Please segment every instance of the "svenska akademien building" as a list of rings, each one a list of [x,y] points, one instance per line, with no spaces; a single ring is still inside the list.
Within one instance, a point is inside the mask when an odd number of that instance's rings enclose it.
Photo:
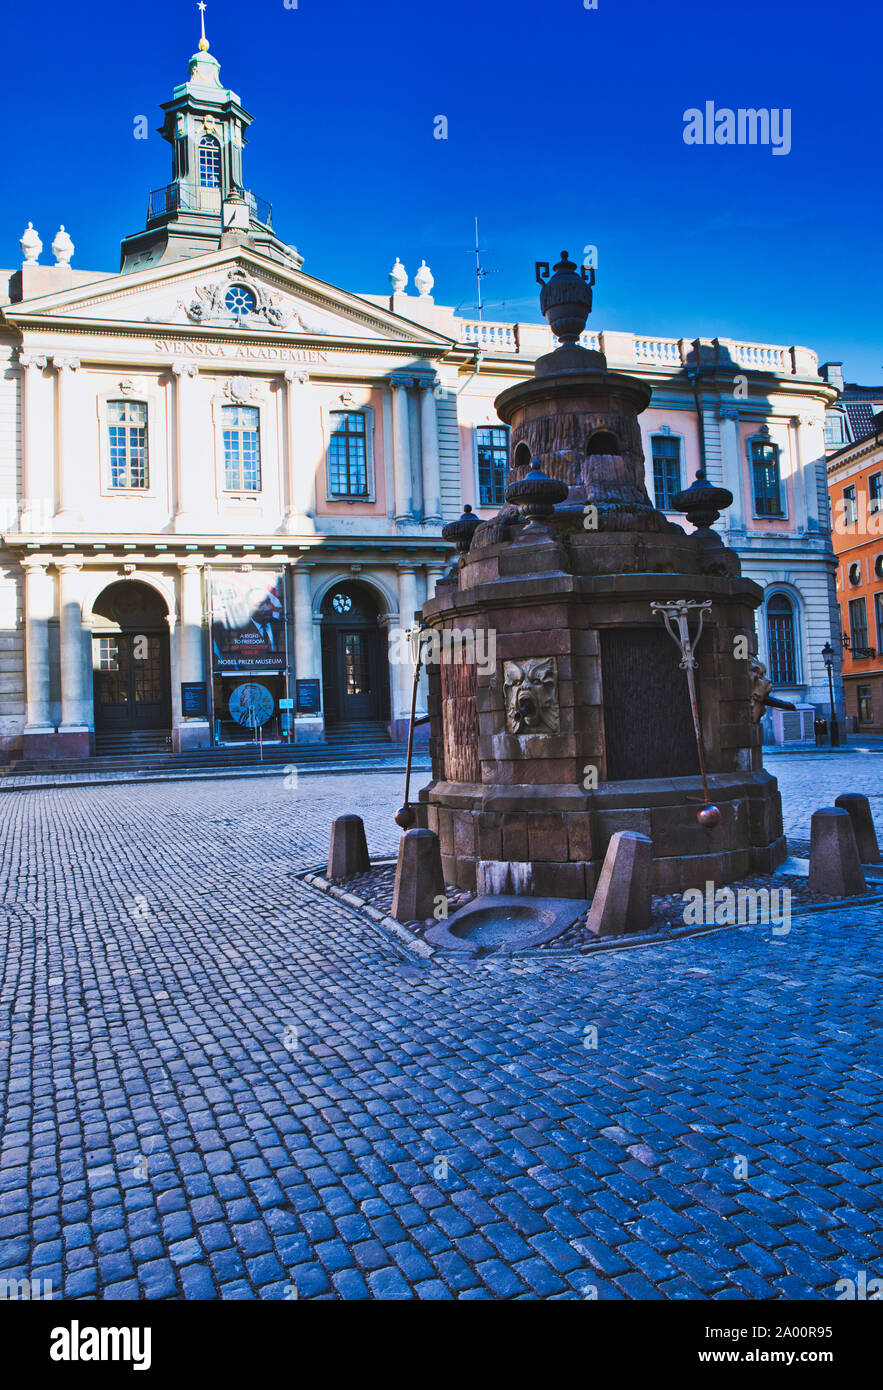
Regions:
[[[273,224],[271,207],[247,190],[243,148],[251,116],[220,80],[219,64],[203,41],[164,111],[161,133],[171,149],[171,181],[150,193],[146,227],[123,241],[119,272],[76,269],[69,232],[57,232],[49,265],[34,227],[24,231],[21,268],[0,275],[0,759],[84,756],[110,748],[171,746],[180,752],[253,738],[321,741],[330,727],[382,725],[399,737],[408,724],[411,669],[389,660],[388,633],[408,626],[453,554],[439,530],[468,503],[487,518],[501,502],[507,463],[507,434],[494,413],[494,396],[532,371],[533,359],[553,345],[545,324],[468,321],[435,303],[426,263],[410,278],[396,257],[387,295],[359,295],[313,278]],[[641,418],[649,492],[664,511],[672,494],[693,479],[703,453],[710,479],[728,486],[736,499],[720,525],[747,573],[765,587],[758,643],[778,695],[827,708],[827,680],[820,653],[832,633],[833,573],[825,479],[824,417],[837,392],[821,378],[811,350],[720,339],[663,339],[605,331],[583,335],[611,361],[652,383],[653,402]]]

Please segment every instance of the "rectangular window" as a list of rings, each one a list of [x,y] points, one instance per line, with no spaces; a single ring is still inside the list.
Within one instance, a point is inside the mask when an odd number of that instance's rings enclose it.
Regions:
[[[95,669],[103,671],[118,671],[118,654],[117,639],[113,637],[99,637],[94,644],[95,662]]]
[[[504,427],[477,427],[476,434],[480,506],[501,506],[505,499],[505,489],[508,471],[508,429]]]
[[[866,601],[863,597],[849,601],[849,623],[851,652],[855,655],[868,649],[868,634]]]
[[[842,445],[845,441],[843,416],[837,412],[826,416],[824,429],[825,443],[829,447]]]
[[[852,484],[844,487],[843,492],[844,516],[844,524],[850,526],[856,523],[858,518],[856,485]]]
[[[672,511],[672,498],[681,488],[680,441],[677,437],[656,434],[652,439],[652,451],[655,503],[658,510],[665,511]]]
[[[356,498],[369,496],[367,452],[366,416],[359,412],[332,412],[328,464],[328,494],[338,497]]]
[[[261,488],[259,409],[255,407],[229,406],[222,409],[225,471],[225,488],[229,491],[259,492]]]
[[[783,515],[781,501],[781,496],[778,446],[765,441],[754,441],[751,446],[752,454],[755,514],[761,517],[778,517]]]
[[[869,515],[883,510],[883,473],[879,472],[870,475],[868,484],[869,502]]]
[[[883,652],[883,592],[879,592],[874,596],[875,610],[876,636],[877,648],[878,652]]]
[[[870,685],[857,685],[857,695],[858,717],[859,723],[873,723],[873,715],[872,689]]]
[[[145,488],[149,487],[147,424],[147,405],[142,402],[122,400],[108,402],[107,409],[111,479],[111,488]]]

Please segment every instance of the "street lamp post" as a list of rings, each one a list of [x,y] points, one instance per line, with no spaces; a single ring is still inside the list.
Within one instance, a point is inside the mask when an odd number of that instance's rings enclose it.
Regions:
[[[831,747],[839,746],[840,742],[839,730],[835,715],[833,680],[833,672],[834,652],[829,641],[826,641],[821,653],[827,670],[830,702],[830,730],[829,739]]]

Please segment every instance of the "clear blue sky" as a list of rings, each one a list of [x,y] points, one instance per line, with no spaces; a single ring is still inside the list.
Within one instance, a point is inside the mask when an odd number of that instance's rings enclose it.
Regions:
[[[474,305],[473,216],[479,215],[486,266],[487,318],[538,318],[533,262],[595,243],[599,256],[594,326],[673,336],[719,335],[810,346],[824,359],[843,359],[847,379],[875,383],[883,379],[881,237],[880,0],[854,0],[840,7],[816,0],[745,0],[733,5],[686,0],[601,0],[592,12],[579,0],[444,0],[301,0],[290,10],[279,0],[208,0],[207,32],[223,78],[255,118],[245,155],[246,185],[273,203],[276,230],[305,254],[305,271],[358,292],[385,293],[389,267],[398,253],[412,278],[423,257],[433,269],[440,303]],[[143,227],[147,192],[170,178],[170,150],[158,135],[135,141],[133,117],[145,113],[152,133],[198,42],[198,14],[193,0],[154,0],[138,6],[101,0],[72,8],[68,0],[7,6],[1,107],[7,149],[0,206],[0,265],[16,266],[20,231],[32,219],[48,248],[60,221],[74,236],[77,267],[117,269],[120,237]],[[792,150],[782,157],[763,147],[685,146],[683,112],[708,100],[720,107],[791,108]],[[448,140],[433,139],[433,118],[448,118]]]

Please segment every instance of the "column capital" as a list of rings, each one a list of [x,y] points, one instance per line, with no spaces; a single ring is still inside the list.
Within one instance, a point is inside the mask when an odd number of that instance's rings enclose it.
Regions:
[[[80,368],[81,364],[80,359],[74,356],[54,355],[51,360],[54,368],[60,373],[64,371],[74,371]]]
[[[29,368],[36,368],[43,370],[47,367],[49,358],[43,354],[28,352],[23,349],[19,349],[18,361],[20,366],[24,369]]]
[[[397,373],[392,375],[388,378],[392,387],[406,389],[414,384],[415,378],[411,375]]]
[[[198,376],[199,372],[198,365],[193,362],[178,360],[172,363],[169,369],[170,373],[176,377],[186,376],[191,378]]]
[[[430,391],[434,394],[435,390],[439,387],[441,383],[439,378],[435,376],[429,377],[422,376],[414,378],[414,383],[417,388],[423,391]]]
[[[823,421],[815,416],[807,413],[801,413],[792,417],[792,421],[796,426],[811,427],[817,424],[821,425]]]
[[[282,373],[284,381],[290,385],[295,383],[303,385],[309,383],[310,379],[309,373],[301,369],[293,368],[286,368]]]
[[[83,569],[85,557],[81,556],[69,556],[55,559],[55,565],[59,573],[75,572]]]
[[[22,569],[27,573],[45,573],[51,561],[46,556],[23,556],[19,562]]]
[[[741,417],[741,410],[739,406],[731,403],[721,403],[718,408],[719,420],[733,420],[738,421]]]
[[[191,555],[176,561],[177,566],[181,572],[186,572],[192,570],[200,570],[206,565],[206,557],[203,555]]]

